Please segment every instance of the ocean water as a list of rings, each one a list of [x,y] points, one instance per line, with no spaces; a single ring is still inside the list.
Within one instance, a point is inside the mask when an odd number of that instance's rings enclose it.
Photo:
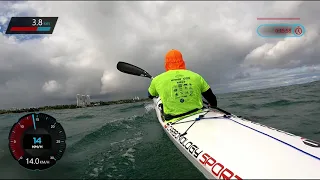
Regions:
[[[141,178],[148,179],[152,178],[163,179],[205,179],[203,175],[184,157],[169,139],[158,123],[156,115],[153,109],[152,101],[79,109],[50,111],[43,112],[55,117],[63,126],[67,135],[67,148],[61,160],[50,169],[42,171],[30,171],[20,166],[11,156],[8,146],[8,135],[12,125],[22,116],[27,113],[0,115],[0,178],[7,179],[104,179],[116,179]],[[217,95],[219,107],[239,116],[298,135],[320,142],[320,81],[311,83],[267,89]]]

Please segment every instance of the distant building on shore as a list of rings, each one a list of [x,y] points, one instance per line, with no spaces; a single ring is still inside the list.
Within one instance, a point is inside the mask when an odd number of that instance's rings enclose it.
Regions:
[[[77,94],[76,96],[77,102],[77,106],[80,106],[80,94]]]
[[[79,107],[83,107],[90,106],[91,102],[90,99],[90,95],[83,95],[77,94],[76,96],[77,102],[77,106]]]
[[[132,99],[134,100],[139,100],[141,99],[137,96]]]

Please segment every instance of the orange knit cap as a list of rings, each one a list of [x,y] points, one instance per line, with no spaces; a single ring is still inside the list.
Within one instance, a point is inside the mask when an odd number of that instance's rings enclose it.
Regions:
[[[169,51],[168,52],[165,57],[165,67],[166,71],[171,70],[182,69],[186,69],[185,63],[182,56],[181,52],[177,50],[173,49]]]

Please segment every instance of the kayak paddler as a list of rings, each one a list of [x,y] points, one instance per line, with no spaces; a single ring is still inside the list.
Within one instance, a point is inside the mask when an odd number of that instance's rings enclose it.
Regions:
[[[159,97],[162,101],[163,106],[162,108],[164,120],[167,122],[173,122],[183,118],[191,115],[196,114],[202,111],[203,105],[202,96],[207,100],[211,107],[217,107],[217,102],[216,97],[213,93],[210,87],[203,77],[196,73],[186,69],[186,66],[181,52],[177,50],[173,49],[168,51],[165,57],[165,64],[164,64],[166,72],[159,75],[152,79],[151,83],[148,89],[149,98]]]

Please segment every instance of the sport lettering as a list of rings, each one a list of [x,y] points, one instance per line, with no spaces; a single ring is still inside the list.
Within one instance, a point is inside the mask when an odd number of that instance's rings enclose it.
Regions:
[[[206,167],[210,167],[211,169],[211,173],[220,179],[224,179],[229,180],[233,178],[235,178],[239,180],[242,180],[242,178],[237,175],[229,169],[224,167],[224,165],[220,163],[208,154],[206,153],[204,153],[200,159],[199,158],[200,163],[204,165]]]
[[[213,165],[211,170],[214,175],[217,176],[221,173],[220,172],[224,169],[224,166],[222,164],[218,163],[217,163]]]
[[[217,162],[214,158],[210,157],[206,163],[207,165],[212,166]]]
[[[234,173],[230,170],[227,168],[225,169],[221,172],[221,173],[219,177],[219,179],[231,179],[233,177]]]
[[[210,156],[206,153],[205,152],[202,156],[202,157],[204,160],[199,159],[201,160],[199,160],[201,164],[202,163],[204,166],[206,163],[208,158],[210,158]]]

